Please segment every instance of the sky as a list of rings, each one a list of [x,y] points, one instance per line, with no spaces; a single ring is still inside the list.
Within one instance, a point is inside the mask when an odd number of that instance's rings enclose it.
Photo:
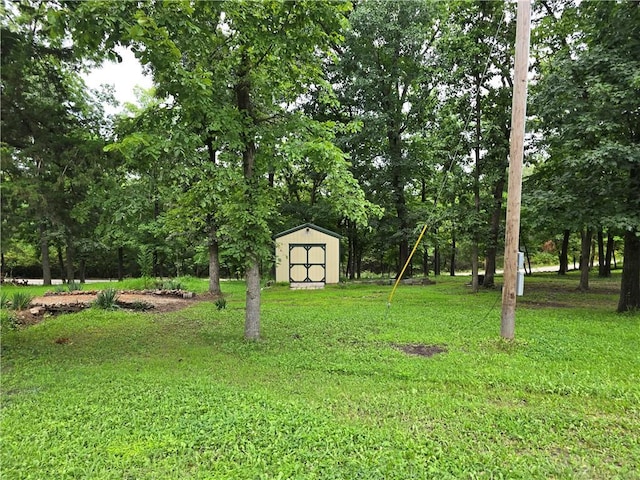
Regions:
[[[116,99],[122,104],[126,102],[137,103],[134,93],[134,88],[136,85],[147,89],[152,86],[152,79],[143,74],[141,65],[130,50],[120,47],[116,49],[122,58],[122,63],[106,62],[100,67],[93,70],[88,74],[83,76],[88,87],[92,89],[99,89],[102,84],[109,84],[114,86]],[[114,109],[111,107],[106,107],[107,113],[114,113],[120,111],[121,108]]]

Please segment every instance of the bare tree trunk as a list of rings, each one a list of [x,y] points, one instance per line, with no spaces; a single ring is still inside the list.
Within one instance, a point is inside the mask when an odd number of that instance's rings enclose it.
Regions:
[[[589,261],[593,232],[592,228],[587,228],[582,234],[581,248],[580,269],[581,273],[579,286],[578,289],[582,291],[587,291],[589,288],[589,276],[590,268]]]
[[[258,340],[260,336],[260,282],[259,259],[249,252],[246,267],[246,289],[245,334],[245,340]],[[244,145],[244,149],[242,153],[243,163],[243,174],[245,182],[245,200],[249,215],[254,204],[255,176],[255,159],[256,147],[254,134],[248,126],[241,135]],[[254,123],[252,99],[251,97],[250,62],[246,52],[242,53],[238,75],[239,79],[235,87],[236,103],[239,112],[250,122]]]
[[[117,271],[118,281],[122,281],[124,277],[124,248],[120,246],[117,250],[117,258],[118,256],[117,263],[118,263],[117,267]]]
[[[50,259],[49,254],[49,246],[47,234],[46,230],[43,224],[41,222],[39,226],[40,240],[40,246],[42,263],[43,281],[43,285],[49,286],[52,285],[52,280]]]
[[[75,252],[70,233],[67,235],[66,250],[66,275],[68,283],[72,283],[75,281],[74,262],[74,256]]]
[[[80,283],[86,283],[86,261],[83,257],[79,261],[79,279]]]
[[[220,274],[219,251],[219,246],[217,234],[217,229],[215,223],[211,220],[208,241],[209,265],[209,293],[215,296],[219,296],[222,294],[220,284]]]
[[[450,276],[455,276],[456,253],[456,244],[455,229],[455,225],[452,231],[452,248],[450,260]]]
[[[423,263],[422,268],[423,266],[423,275],[426,277],[430,276],[429,275],[430,268],[429,267],[429,256],[428,247],[425,245],[423,253]]]
[[[607,237],[607,241],[605,259],[605,277],[611,277],[611,264],[614,247],[614,236],[608,231]]]
[[[62,252],[62,249],[60,245],[57,245],[56,250],[57,248],[57,255],[62,283],[66,283],[67,282],[67,278],[65,272],[66,270]]]
[[[476,217],[479,217],[480,211],[480,151],[481,129],[481,109],[480,98],[481,76],[477,75],[476,79],[475,112],[476,116],[475,129],[476,139],[474,150],[475,162],[473,188],[474,198],[474,210]],[[472,292],[477,293],[479,286],[479,232],[475,226],[472,233]]]
[[[259,263],[256,259],[251,259],[246,271],[246,303],[245,326],[244,337],[248,340],[259,340],[260,336],[260,278]]]
[[[604,236],[603,229],[599,228],[597,233],[598,253],[598,276],[603,278],[607,277],[606,270],[605,248],[604,245]]]
[[[486,255],[485,274],[483,283],[483,287],[487,288],[491,288],[495,286],[496,261],[502,212],[502,200],[506,179],[504,175],[495,183],[493,197],[493,209],[490,221],[490,228]]]
[[[619,302],[617,311],[621,313],[627,311],[640,309],[640,239],[636,231],[626,230],[624,237],[624,260]]]
[[[561,275],[566,275],[568,271],[568,251],[570,235],[570,230],[566,229],[563,234],[563,239],[559,256],[559,262],[560,264],[558,274]]]

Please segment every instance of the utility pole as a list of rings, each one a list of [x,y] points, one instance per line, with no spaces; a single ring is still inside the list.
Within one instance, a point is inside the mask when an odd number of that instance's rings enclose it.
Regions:
[[[517,2],[517,13],[515,59],[513,90],[509,175],[507,201],[504,268],[504,281],[502,293],[501,336],[506,339],[513,339],[515,331],[515,321],[517,269],[517,257],[519,249],[519,239],[523,157],[524,153],[524,137],[526,113],[527,83],[529,53],[531,5],[529,0]]]

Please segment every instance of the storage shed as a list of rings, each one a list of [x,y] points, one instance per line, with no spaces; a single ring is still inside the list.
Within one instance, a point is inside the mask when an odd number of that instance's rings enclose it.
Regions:
[[[278,234],[274,236],[276,247],[276,282],[289,282],[292,288],[322,288],[326,284],[335,284],[339,282],[340,242],[340,235],[312,224],[307,223]]]

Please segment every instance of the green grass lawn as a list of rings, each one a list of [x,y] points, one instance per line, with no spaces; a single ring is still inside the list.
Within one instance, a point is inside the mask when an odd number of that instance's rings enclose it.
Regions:
[[[640,316],[615,314],[619,276],[607,281],[593,278],[590,294],[576,292],[577,277],[560,278],[552,274],[528,278],[517,309],[515,342],[501,341],[499,290],[470,294],[464,278],[439,277],[435,286],[401,286],[387,309],[390,286],[348,284],[317,291],[292,291],[280,285],[263,289],[262,341],[250,344],[242,339],[244,316],[244,283],[223,282],[228,308],[218,311],[212,302],[196,302],[189,309],[168,313],[107,312],[95,310],[55,317],[23,330],[2,330],[1,478],[5,479],[444,479],[449,478],[640,479]],[[428,358],[408,355],[396,348],[398,344],[438,345],[447,351]],[[187,287],[203,292],[205,281],[191,281]]]

